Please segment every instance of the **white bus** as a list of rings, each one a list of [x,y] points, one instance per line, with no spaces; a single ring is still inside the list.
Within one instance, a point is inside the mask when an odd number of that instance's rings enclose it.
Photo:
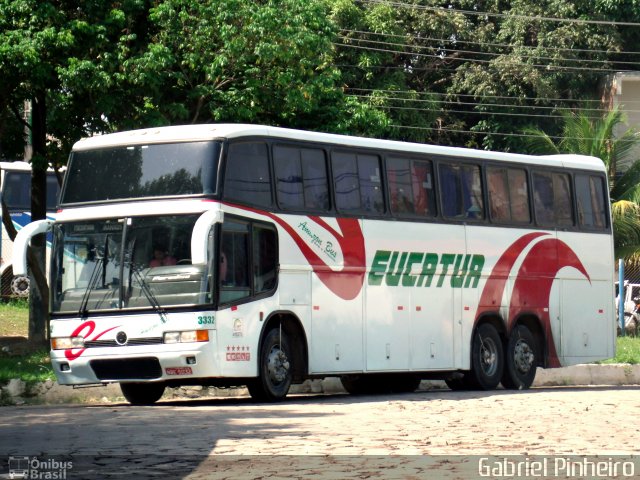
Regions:
[[[0,195],[8,209],[14,228],[18,231],[27,224],[31,222],[31,164],[21,161],[13,162],[0,162]],[[29,279],[25,276],[14,277],[12,265],[13,242],[6,230],[3,222],[0,231],[0,296],[4,298],[12,296],[27,296],[29,291]],[[48,218],[54,218],[60,188],[54,171],[50,171],[47,175],[47,186],[46,209]],[[49,238],[47,242],[48,252],[51,245]]]
[[[272,401],[284,399],[292,382],[338,375],[349,393],[414,390],[422,378],[444,378],[452,389],[529,388],[539,367],[551,368],[613,357],[615,348],[613,248],[606,173],[600,159],[577,156],[538,157],[360,138],[260,126],[223,124],[158,128],[105,135],[79,141],[71,152],[57,218],[23,228],[15,262],[24,270],[24,247],[31,235],[53,229],[54,241],[51,268],[51,358],[59,383],[73,385],[120,382],[125,397],[135,405],[158,401],[167,385],[247,385],[253,398]]]

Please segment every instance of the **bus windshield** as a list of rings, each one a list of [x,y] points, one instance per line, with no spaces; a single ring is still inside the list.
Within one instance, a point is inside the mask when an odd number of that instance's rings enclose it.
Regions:
[[[142,217],[63,223],[56,226],[54,238],[54,257],[52,274],[52,313],[85,313],[91,311],[138,308],[161,309],[165,307],[208,304],[211,300],[209,269],[204,265],[192,265],[190,255],[191,234],[198,215]]]
[[[7,170],[3,181],[2,192],[2,197],[10,212],[19,211],[30,211],[31,207],[31,172],[27,171],[15,171]],[[59,184],[54,172],[49,172],[46,178],[46,211],[55,211],[59,192]]]
[[[196,142],[108,147],[90,150],[73,152],[70,158],[67,173],[67,178],[61,199],[61,205],[147,197],[170,196],[207,195],[215,193],[215,189],[218,159],[220,151],[220,142]]]

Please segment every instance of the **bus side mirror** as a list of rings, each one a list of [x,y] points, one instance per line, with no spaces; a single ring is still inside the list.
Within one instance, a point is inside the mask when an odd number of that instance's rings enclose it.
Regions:
[[[195,223],[191,238],[191,254],[192,264],[206,264],[208,260],[208,237],[210,229],[214,224],[223,222],[224,215],[222,211],[216,209],[208,211],[202,214]]]
[[[36,235],[43,233],[45,233],[50,230],[53,223],[53,220],[46,219],[44,220],[35,221],[23,227],[18,233],[14,241],[12,261],[13,263],[13,272],[14,276],[23,276],[27,275],[27,251],[31,238]]]

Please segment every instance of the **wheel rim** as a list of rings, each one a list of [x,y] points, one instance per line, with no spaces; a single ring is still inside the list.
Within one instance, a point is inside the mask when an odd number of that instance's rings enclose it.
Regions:
[[[284,351],[276,344],[269,353],[267,361],[267,369],[270,380],[274,384],[278,384],[283,383],[287,379],[289,372],[290,364]]]
[[[479,355],[480,355],[480,364],[483,372],[490,377],[496,374],[498,367],[498,348],[495,342],[490,337],[480,338],[481,343]]]
[[[533,365],[535,358],[533,351],[530,346],[526,341],[522,340],[518,340],[515,346],[514,351],[514,364],[518,372],[524,374],[528,373],[531,369]]]

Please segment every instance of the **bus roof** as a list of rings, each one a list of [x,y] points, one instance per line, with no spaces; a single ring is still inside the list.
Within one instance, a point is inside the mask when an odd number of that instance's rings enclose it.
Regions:
[[[242,137],[268,137],[300,141],[308,141],[339,146],[344,146],[438,155],[489,160],[519,162],[530,164],[605,171],[604,163],[596,157],[569,154],[538,156],[479,150],[465,148],[413,143],[324,133],[258,125],[242,124],[202,124],[162,127],[128,131],[89,137],[79,141],[73,146],[73,151],[79,151],[110,147],[133,145],[230,139]]]
[[[27,162],[18,160],[11,162],[6,162],[4,161],[0,162],[0,169],[4,170],[23,171],[31,171],[31,164]]]

